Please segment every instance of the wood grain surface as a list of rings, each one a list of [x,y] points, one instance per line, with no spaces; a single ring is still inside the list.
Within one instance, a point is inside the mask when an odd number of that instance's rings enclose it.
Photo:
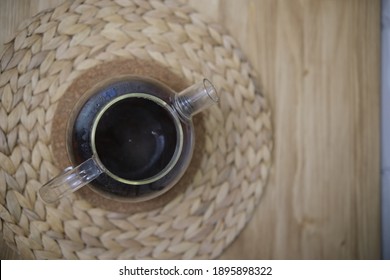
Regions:
[[[222,255],[223,259],[380,259],[380,148],[379,143],[380,51],[380,0],[189,0],[190,5],[226,27],[230,33],[238,42],[244,53],[257,71],[262,90],[269,100],[273,111],[273,121],[275,142],[273,166],[269,183],[252,219],[242,233]],[[41,10],[55,6],[64,0],[0,0],[0,44],[13,34],[21,21]],[[16,259],[18,255],[8,249],[1,238],[0,245],[0,259]]]

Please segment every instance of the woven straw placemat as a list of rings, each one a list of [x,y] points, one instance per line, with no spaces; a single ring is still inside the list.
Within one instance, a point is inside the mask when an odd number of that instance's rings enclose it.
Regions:
[[[216,258],[234,239],[249,220],[260,198],[266,183],[271,163],[272,140],[271,113],[265,99],[256,86],[253,69],[243,56],[234,40],[218,25],[211,22],[184,3],[172,1],[155,1],[127,0],[105,1],[86,0],[67,2],[53,10],[45,11],[26,21],[5,48],[0,65],[0,230],[5,241],[24,258],[49,259],[59,258],[74,259],[117,259]],[[95,206],[76,194],[68,196],[55,205],[45,205],[37,198],[37,191],[42,184],[59,172],[50,144],[53,119],[60,100],[75,79],[93,67],[118,59],[136,59],[159,64],[190,84],[206,76],[219,88],[221,103],[204,114],[204,126],[205,142],[199,166],[192,180],[183,192],[156,209],[129,214],[111,211]]]

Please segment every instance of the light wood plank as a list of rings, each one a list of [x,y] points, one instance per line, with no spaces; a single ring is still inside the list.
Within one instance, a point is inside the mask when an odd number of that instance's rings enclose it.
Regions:
[[[230,1],[221,1],[220,13],[225,14],[219,16],[238,41],[248,57],[258,71],[263,90],[269,96],[274,112],[275,136],[274,172],[266,193],[253,219],[240,237],[226,252],[223,257],[236,258],[243,252],[242,257],[273,259],[335,259],[380,258],[379,178],[379,2],[365,1],[247,1],[241,8],[230,6]],[[238,10],[245,19],[237,17]]]

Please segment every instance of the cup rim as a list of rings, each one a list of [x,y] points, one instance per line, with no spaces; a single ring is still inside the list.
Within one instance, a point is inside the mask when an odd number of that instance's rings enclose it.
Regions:
[[[179,160],[183,146],[183,131],[180,120],[176,112],[168,103],[161,99],[155,96],[144,93],[128,93],[117,97],[112,100],[105,105],[98,113],[93,121],[93,124],[91,132],[91,138],[90,138],[93,157],[95,158],[96,162],[103,171],[109,176],[115,180],[130,185],[140,185],[149,184],[154,182],[160,179],[169,173]],[[174,153],[171,159],[167,165],[161,171],[154,175],[150,177],[144,179],[138,180],[132,180],[123,178],[111,172],[101,161],[99,157],[98,153],[96,149],[95,137],[97,126],[101,118],[108,109],[113,105],[120,101],[129,98],[142,98],[153,101],[164,109],[168,111],[174,122],[175,127],[177,134],[177,142]]]

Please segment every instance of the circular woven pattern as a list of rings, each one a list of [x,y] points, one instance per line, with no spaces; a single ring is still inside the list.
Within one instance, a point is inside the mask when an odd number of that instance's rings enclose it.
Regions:
[[[264,98],[257,90],[252,68],[242,55],[236,43],[220,26],[211,23],[185,4],[172,1],[149,1],[135,0],[97,1],[88,0],[67,2],[53,10],[41,13],[23,24],[14,39],[9,41],[1,58],[0,95],[0,229],[5,240],[25,258],[50,259],[58,258],[81,259],[215,258],[232,242],[250,218],[260,198],[268,177],[271,161],[272,141],[271,114]],[[219,106],[211,109],[205,114],[205,151],[192,183],[180,194],[164,206],[153,210],[131,214],[112,212],[94,206],[76,195],[72,195],[51,206],[43,204],[37,197],[37,191],[42,184],[59,172],[50,147],[52,121],[58,102],[74,79],[91,67],[120,58],[154,61],[191,83],[206,75],[220,91],[221,99]]]

